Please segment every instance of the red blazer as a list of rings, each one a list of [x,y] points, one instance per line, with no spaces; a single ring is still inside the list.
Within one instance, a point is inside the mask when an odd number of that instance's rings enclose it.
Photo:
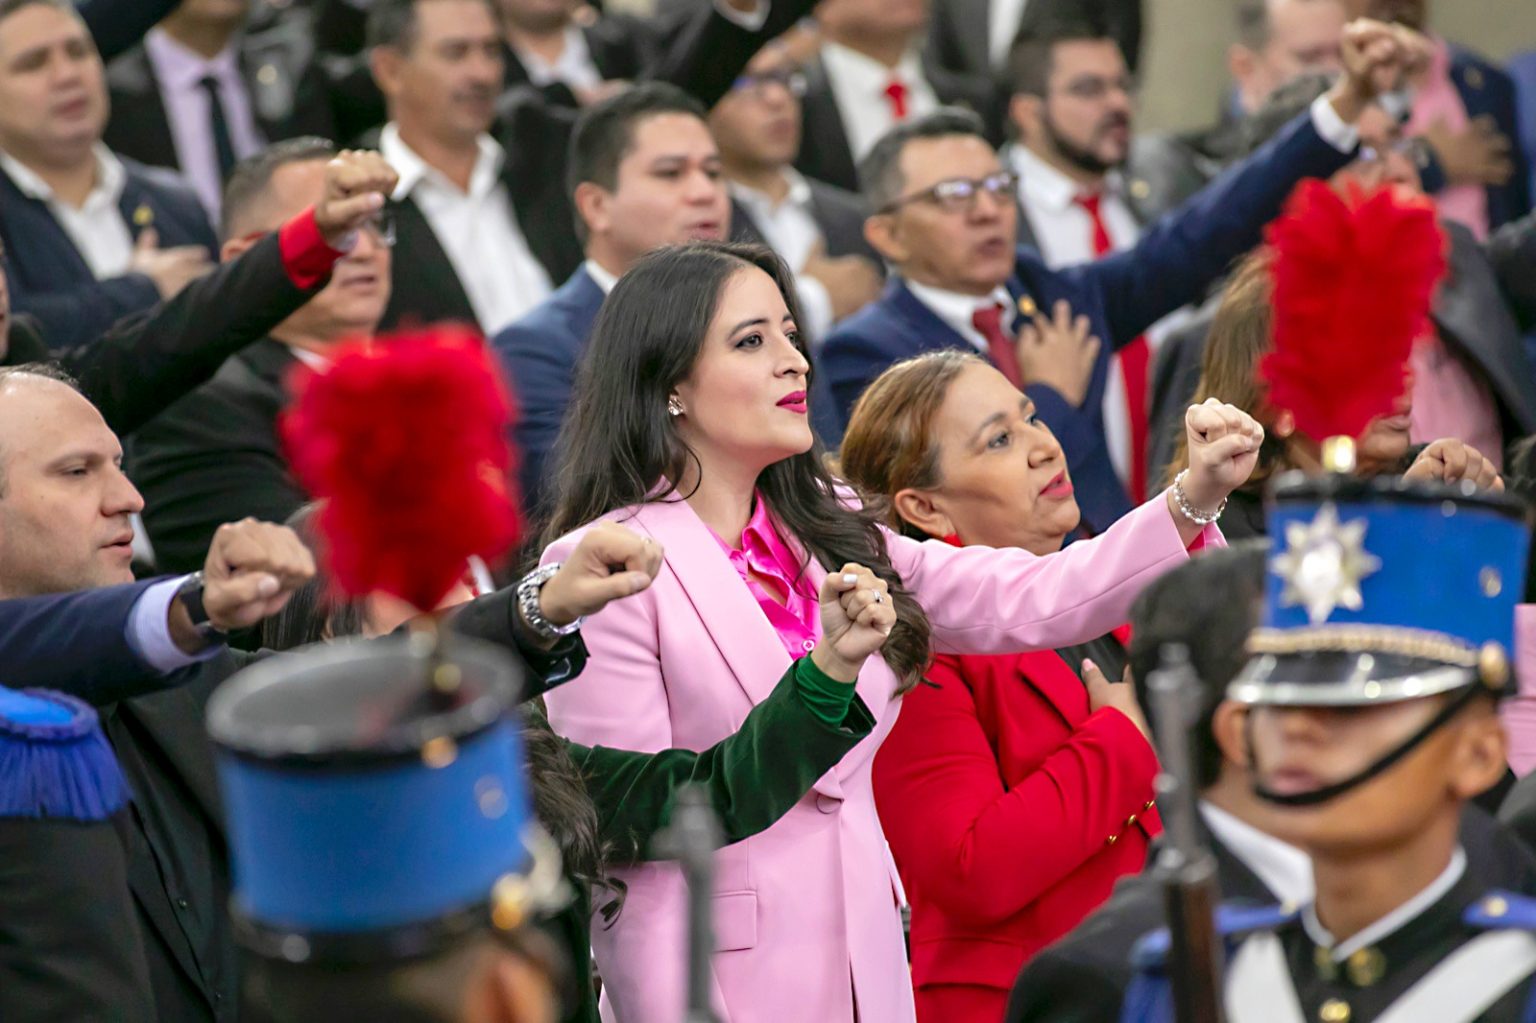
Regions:
[[[911,905],[911,963],[919,1023],[994,1022],[1003,1015],[1009,990],[1025,961],[1063,935],[1108,898],[1116,878],[1142,870],[1150,838],[1162,831],[1153,801],[1157,761],[1153,748],[1129,719],[1113,708],[1090,713],[1085,685],[1057,654],[1048,651],[1016,655],[938,656],[926,683],[907,694],[897,722],[874,758],[873,783],[877,809]]]

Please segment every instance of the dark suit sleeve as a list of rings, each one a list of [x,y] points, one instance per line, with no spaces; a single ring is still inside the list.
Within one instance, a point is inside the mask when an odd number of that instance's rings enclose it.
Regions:
[[[610,863],[636,862],[651,858],[652,837],[669,822],[678,788],[688,783],[703,784],[729,844],[752,836],[772,825],[873,728],[874,718],[856,696],[842,727],[825,725],[810,709],[798,693],[792,664],[769,697],[752,709],[737,732],[702,752],[674,748],[654,754],[568,744],[568,749],[581,772],[597,810],[601,840],[611,844]]]
[[[12,287],[12,306],[18,312],[33,316],[39,323],[48,346],[56,352],[84,344],[100,336],[123,318],[149,309],[160,301],[159,291],[148,276],[134,273],[59,290],[33,291],[7,266],[7,275]],[[7,253],[7,265],[13,257]]]
[[[1523,330],[1529,330],[1536,326],[1536,213],[1531,213],[1497,230],[1487,243],[1487,254],[1495,270],[1503,293]]]
[[[147,32],[179,5],[180,0],[77,0],[77,12],[91,33],[104,63],[138,43]]]
[[[126,636],[131,609],[152,581],[53,595],[0,600],[0,684],[13,688],[43,687],[65,692],[98,706],[170,687],[182,680],[182,673],[163,675],[139,661]]]
[[[529,699],[542,694],[577,677],[585,667],[589,655],[579,632],[562,638],[549,648],[542,648],[517,613],[516,590],[511,586],[475,599],[463,605],[454,612],[451,621],[454,632],[502,647],[520,659],[526,671],[523,699]]]
[[[1124,972],[1107,969],[1105,964],[1073,947],[1069,937],[1067,947],[1048,947],[1025,965],[1011,992],[1004,1015],[1005,1023],[1116,1023],[1120,1020],[1125,982]]]
[[[513,438],[519,460],[519,483],[525,507],[532,511],[544,507],[549,473],[553,471],[552,459],[563,420],[571,401],[575,369],[572,348],[562,339],[523,322],[506,328],[494,339],[493,346],[501,361],[517,399],[518,415],[513,431]]]
[[[64,352],[60,359],[117,434],[127,435],[213,375],[226,358],[264,335],[301,306],[316,291],[296,288],[284,269],[278,236],[273,232],[237,259],[183,289],[177,296],[152,311],[123,320],[96,340]]]
[[[1312,125],[1310,112],[1299,115],[1267,144],[1223,174],[1183,206],[1153,224],[1133,249],[1064,271],[1080,277],[1082,286],[1100,290],[1112,335],[1104,340],[1118,348],[1131,342],[1160,317],[1201,298],[1204,290],[1226,270],[1231,262],[1259,243],[1263,227],[1278,213],[1297,182],[1308,177],[1326,178],[1346,164],[1350,157],[1325,141]]]
[[[746,65],[761,47],[787,30],[813,9],[815,0],[762,0],[769,4],[766,21],[760,29],[750,31],[720,14],[711,0],[701,1],[683,13],[664,35],[661,59],[648,77],[676,85],[695,96],[708,109],[727,93]]]

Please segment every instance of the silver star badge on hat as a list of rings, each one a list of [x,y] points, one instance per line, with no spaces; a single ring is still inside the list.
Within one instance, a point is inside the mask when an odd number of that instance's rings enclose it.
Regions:
[[[1272,567],[1285,583],[1281,598],[1281,606],[1303,605],[1313,626],[1322,623],[1339,607],[1359,611],[1364,604],[1359,582],[1382,567],[1380,559],[1365,550],[1364,539],[1368,523],[1364,518],[1341,524],[1336,507],[1331,502],[1323,505],[1310,523],[1290,522],[1285,527],[1286,550],[1273,558]]]

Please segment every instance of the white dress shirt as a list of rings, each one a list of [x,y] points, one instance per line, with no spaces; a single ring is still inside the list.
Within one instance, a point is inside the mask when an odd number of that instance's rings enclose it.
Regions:
[[[918,118],[939,108],[940,102],[924,76],[921,60],[916,51],[908,51],[893,69],[863,54],[833,42],[824,42],[820,54],[855,162],[861,160],[879,139],[897,123],[886,89],[893,80],[900,80],[907,88],[907,119]]]
[[[0,153],[0,166],[24,195],[45,203],[82,257],[96,279],[103,280],[120,276],[128,272],[132,258],[133,236],[118,207],[126,181],[126,172],[121,162],[105,145],[98,143],[93,150],[97,164],[96,185],[78,208],[56,198],[52,188],[39,176],[8,154]]]
[[[794,169],[786,167],[781,172],[789,185],[789,191],[781,201],[776,201],[767,194],[733,181],[729,185],[731,196],[746,209],[753,223],[768,244],[796,275],[796,286],[805,322],[798,325],[818,349],[833,325],[832,303],[829,293],[819,280],[804,274],[809,256],[825,239],[813,212],[811,190],[808,182]]]
[[[1467,862],[1465,852],[1458,845],[1446,869],[1422,891],[1383,917],[1344,941],[1335,943],[1334,937],[1321,924],[1316,915],[1314,906],[1309,903],[1302,915],[1302,923],[1313,943],[1322,948],[1326,948],[1335,963],[1342,963],[1357,951],[1380,942],[1411,922],[1431,907],[1449,892],[1465,873]]]
[[[1004,152],[1005,161],[1017,177],[1020,206],[1033,230],[1038,250],[1048,266],[1054,269],[1092,261],[1098,257],[1092,248],[1093,224],[1091,214],[1074,200],[1088,191],[1084,186],[1022,145],[1011,145]],[[1107,174],[1100,189],[1100,211],[1115,252],[1132,248],[1140,235],[1139,225],[1124,197],[1123,179],[1117,172]]]
[[[526,71],[532,84],[543,87],[560,81],[576,92],[593,89],[602,83],[603,77],[593,59],[584,34],[575,24],[566,27],[563,33],[563,46],[559,56],[552,64],[532,50],[514,48],[514,52]]]
[[[1004,64],[1018,31],[1028,0],[988,0],[988,49],[991,65],[995,68],[1001,68]]]
[[[393,196],[397,201],[408,197],[415,202],[442,246],[473,307],[482,330],[489,337],[528,312],[552,292],[549,275],[532,252],[519,225],[507,190],[500,177],[505,152],[487,133],[478,137],[479,154],[472,172],[468,193],[462,191],[403,142],[393,121],[383,128],[379,151],[401,176]]]
[[[216,82],[236,159],[243,159],[260,151],[266,145],[255,120],[245,81],[241,75],[234,41],[210,60],[184,47],[159,27],[146,34],[144,46],[164,106],[180,170],[193,187],[214,223],[218,223],[223,184],[211,127],[209,96],[199,82],[211,75]]]
[[[958,333],[984,356],[990,353],[988,341],[974,326],[973,317],[978,310],[1000,304],[1004,310],[1003,326],[1007,330],[1015,311],[1014,300],[1006,288],[1000,286],[989,295],[981,297],[952,292],[905,279],[906,285],[916,298],[932,311],[947,325]]]
[[[609,294],[617,283],[619,277],[606,269],[592,259],[586,259],[583,264],[583,268],[599,287],[605,297]]]
[[[1250,869],[1279,901],[1298,906],[1311,903],[1315,893],[1311,863],[1305,852],[1265,833],[1203,799],[1199,804],[1200,813],[1210,832],[1243,864]]]

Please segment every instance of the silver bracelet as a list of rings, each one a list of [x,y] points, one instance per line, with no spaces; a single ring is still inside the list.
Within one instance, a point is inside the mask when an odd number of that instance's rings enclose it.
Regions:
[[[535,634],[549,640],[555,640],[573,633],[580,628],[584,618],[580,617],[565,626],[558,626],[546,619],[540,608],[539,595],[544,584],[558,572],[563,563],[555,562],[532,571],[518,583],[516,590],[517,601],[523,618]]]
[[[1202,527],[1215,523],[1222,515],[1227,505],[1227,498],[1223,497],[1216,509],[1211,512],[1204,512],[1194,508],[1189,501],[1183,485],[1189,471],[1187,468],[1178,473],[1173,481],[1172,491],[1175,504],[1182,515],[1191,522]]]

